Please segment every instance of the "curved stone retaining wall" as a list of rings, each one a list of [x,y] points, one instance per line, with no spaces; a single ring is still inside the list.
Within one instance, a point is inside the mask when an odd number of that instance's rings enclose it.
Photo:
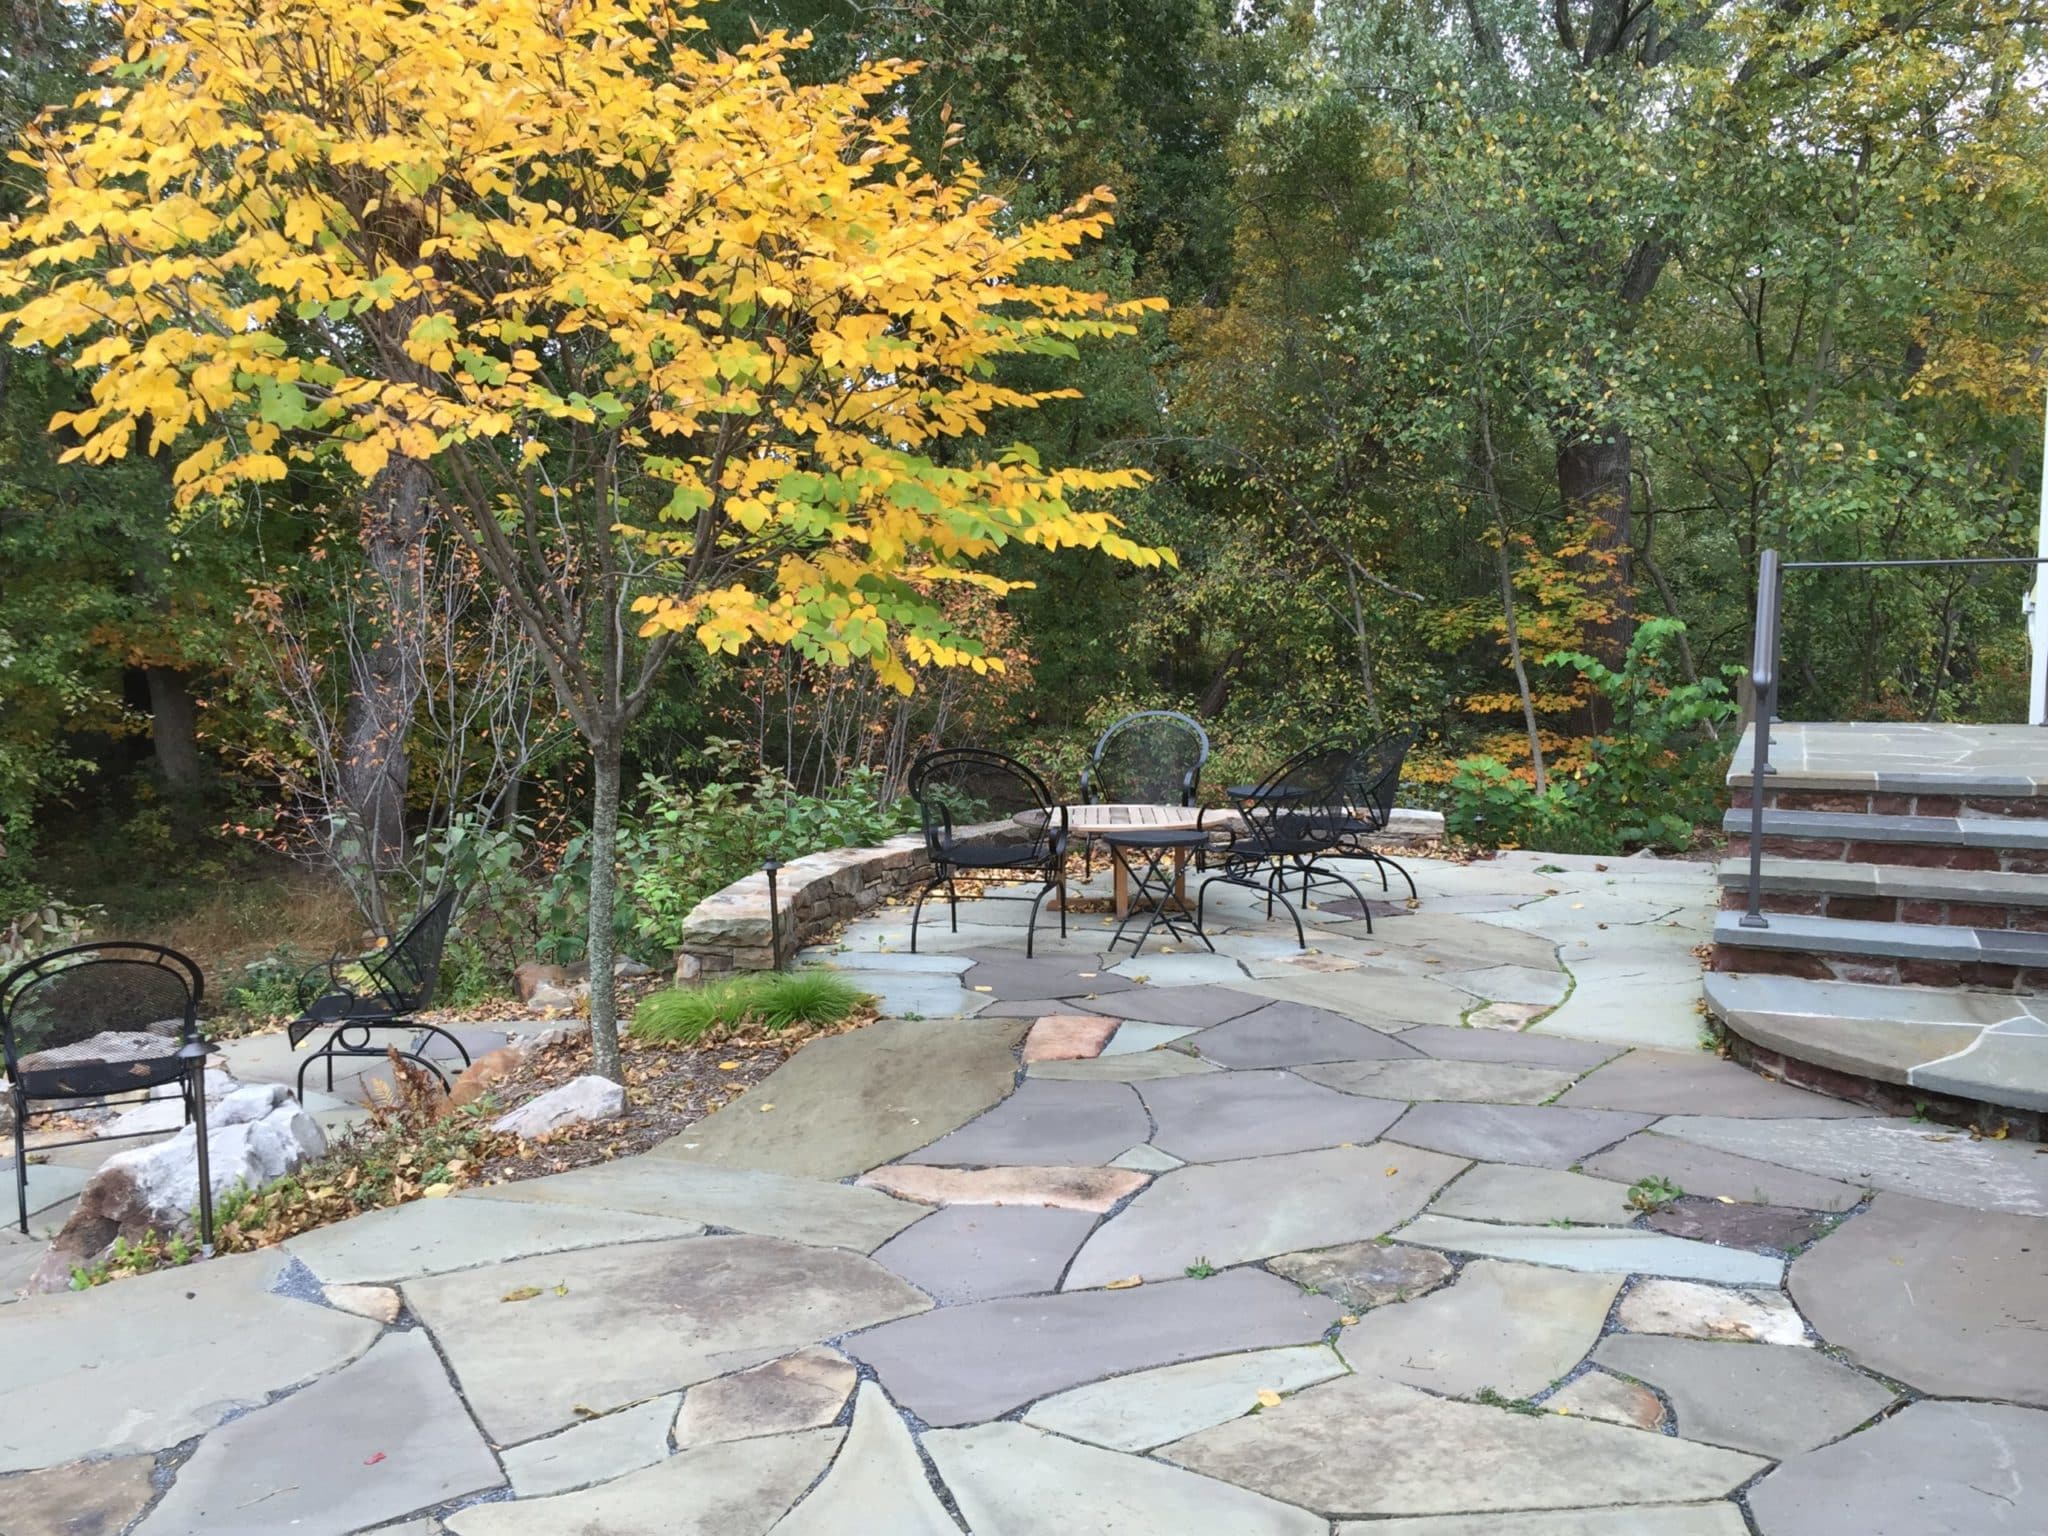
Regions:
[[[913,891],[931,876],[921,833],[901,835],[875,847],[832,850],[804,856],[781,866],[777,880],[778,921],[771,922],[768,879],[763,872],[747,875],[701,901],[685,920],[678,968],[709,976],[740,970],[763,970],[791,962],[797,950],[890,898]],[[1395,848],[1441,841],[1444,823],[1438,813],[1396,808],[1382,843]],[[965,829],[967,841],[990,840],[1015,830],[1012,822],[999,821]]]

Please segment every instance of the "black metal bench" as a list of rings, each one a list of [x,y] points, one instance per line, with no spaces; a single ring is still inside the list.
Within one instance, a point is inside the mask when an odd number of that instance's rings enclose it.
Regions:
[[[430,904],[390,947],[357,958],[337,957],[308,973],[299,983],[300,1016],[287,1026],[292,1049],[323,1028],[330,1030],[324,1042],[301,1065],[296,1082],[303,1101],[305,1074],[317,1062],[325,1060],[328,1092],[334,1091],[333,1061],[337,1057],[384,1059],[391,1050],[431,1072],[445,1089],[450,1084],[446,1074],[422,1053],[429,1036],[446,1040],[467,1067],[471,1057],[459,1039],[442,1027],[419,1023],[413,1016],[431,1003],[457,896],[450,890]],[[410,1046],[372,1045],[373,1032],[405,1028],[415,1032]]]

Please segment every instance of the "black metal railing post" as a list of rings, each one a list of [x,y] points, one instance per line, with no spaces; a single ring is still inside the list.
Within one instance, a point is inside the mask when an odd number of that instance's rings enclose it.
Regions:
[[[767,878],[770,904],[771,940],[771,970],[782,970],[782,959],[780,945],[780,918],[778,892],[778,876],[781,866],[779,861],[771,857],[765,861],[762,867]]]
[[[1768,928],[1768,920],[1762,913],[1762,872],[1766,776],[1772,771],[1769,761],[1771,726],[1776,717],[1776,670],[1782,577],[1780,557],[1776,549],[1765,549],[1760,557],[1756,628],[1754,633],[1751,678],[1753,733],[1748,898],[1747,909],[1739,924],[1749,928]]]

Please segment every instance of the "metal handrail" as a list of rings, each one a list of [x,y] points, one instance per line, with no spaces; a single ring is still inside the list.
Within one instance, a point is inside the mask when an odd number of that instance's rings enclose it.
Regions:
[[[2048,556],[2009,556],[1831,561],[1783,561],[1776,549],[1765,549],[1760,555],[1758,594],[1750,679],[1754,714],[1749,847],[1750,866],[1747,910],[1738,923],[1746,928],[1769,928],[1762,906],[1763,827],[1766,777],[1775,771],[1769,762],[1770,726],[1777,722],[1778,659],[1784,577],[1789,572],[2048,565]]]

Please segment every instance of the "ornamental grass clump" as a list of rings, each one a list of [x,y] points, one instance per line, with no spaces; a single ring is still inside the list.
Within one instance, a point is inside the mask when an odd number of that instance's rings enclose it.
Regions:
[[[629,1030],[634,1039],[651,1044],[688,1045],[748,1032],[782,1033],[795,1028],[828,1028],[845,1022],[874,1001],[871,997],[839,975],[821,968],[790,972],[745,972],[694,988],[666,990],[652,994],[641,1003]]]

